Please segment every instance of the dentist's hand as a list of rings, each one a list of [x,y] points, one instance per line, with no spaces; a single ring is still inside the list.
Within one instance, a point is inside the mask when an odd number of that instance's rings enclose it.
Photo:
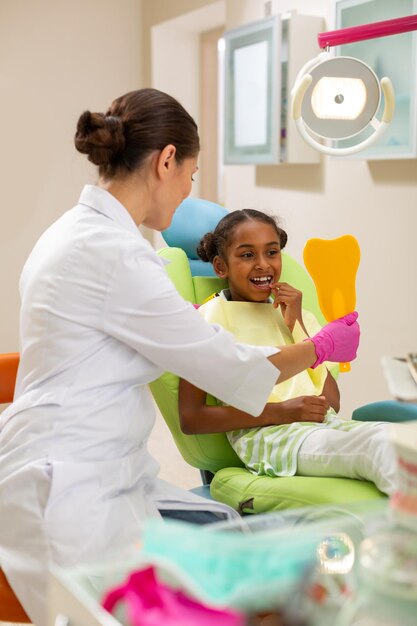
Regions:
[[[357,322],[358,313],[354,312],[329,323],[323,327],[321,331],[306,341],[311,341],[314,343],[317,359],[312,368],[316,367],[324,361],[345,362],[349,362],[356,358],[356,354],[359,343],[360,333],[360,328]]]

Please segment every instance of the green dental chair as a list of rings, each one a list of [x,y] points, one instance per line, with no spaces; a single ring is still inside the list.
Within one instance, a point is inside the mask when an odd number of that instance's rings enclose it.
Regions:
[[[300,476],[282,477],[256,476],[246,469],[230,445],[225,434],[197,435],[186,435],[181,431],[178,410],[178,377],[171,373],[165,373],[150,386],[154,398],[182,456],[186,462],[200,470],[212,498],[229,505],[242,514],[263,513],[312,505],[331,504],[336,505],[385,497],[372,483],[350,479],[305,477]],[[172,226],[174,233],[169,229],[163,234],[166,242],[170,244],[177,243],[177,247],[165,247],[158,251],[159,255],[170,262],[166,267],[166,271],[181,295],[190,302],[200,304],[209,296],[225,287],[227,283],[214,276],[198,275],[199,270],[197,256],[194,250],[204,233],[213,229],[226,210],[213,203],[196,199],[187,199],[177,210]],[[315,287],[305,269],[287,254],[283,252],[283,263],[282,280],[290,283],[303,292],[303,307],[313,312],[321,323],[326,324],[319,308]],[[206,273],[210,264],[204,263]],[[190,256],[192,261],[193,273],[190,267]],[[203,224],[198,225],[201,215]],[[209,403],[214,401],[208,396]]]

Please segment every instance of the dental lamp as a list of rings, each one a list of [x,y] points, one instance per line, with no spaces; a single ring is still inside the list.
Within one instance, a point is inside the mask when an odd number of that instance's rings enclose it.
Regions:
[[[383,77],[380,81],[373,70],[364,62],[349,56],[332,56],[329,51],[330,47],[375,38],[417,30],[417,15],[410,16],[326,32],[318,34],[318,41],[321,51],[318,56],[305,64],[298,74],[292,92],[291,115],[302,138],[315,150],[331,156],[346,156],[362,150],[373,144],[383,133],[393,118],[395,107],[395,98],[393,86],[389,78]],[[355,137],[369,127],[374,130],[369,136],[355,145],[347,147],[335,147],[321,143],[322,140],[338,141]],[[376,116],[381,101],[381,91],[384,98],[384,109],[380,120]]]

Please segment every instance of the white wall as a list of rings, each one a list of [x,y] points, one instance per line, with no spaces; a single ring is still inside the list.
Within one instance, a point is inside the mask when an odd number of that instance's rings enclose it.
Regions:
[[[208,3],[204,6],[154,25],[151,29],[151,83],[152,87],[166,91],[179,100],[200,126],[201,104],[200,100],[201,42],[201,34],[223,25],[225,21],[225,6],[223,1]],[[157,233],[149,233],[149,237],[155,248],[163,247],[165,243],[161,235]],[[200,175],[196,175],[191,194],[196,197],[200,197]]]
[[[141,0],[35,0],[10,0],[0,2],[0,30],[1,166],[2,190],[0,240],[0,290],[2,294],[0,336],[1,352],[18,350],[18,279],[23,264],[36,239],[48,224],[76,203],[83,183],[95,181],[95,171],[83,155],[76,152],[73,141],[76,123],[81,112],[86,109],[103,111],[117,95],[142,86],[141,37]]]
[[[361,246],[362,258],[357,281],[357,307],[360,313],[362,338],[358,361],[353,364],[351,373],[340,375],[339,382],[342,393],[342,413],[349,414],[357,406],[363,403],[390,398],[380,363],[381,355],[403,356],[407,351],[417,350],[417,282],[416,278],[417,258],[417,160],[383,161],[351,161],[332,159],[325,157],[321,165],[236,166],[225,166],[225,205],[230,209],[250,207],[272,212],[280,216],[289,236],[288,252],[301,261],[304,243],[311,237],[333,238],[347,233],[355,234]],[[333,28],[334,3],[330,0],[275,0],[272,7],[282,12],[296,8],[299,13],[325,16],[328,30]],[[264,2],[260,0],[226,0],[227,12],[227,29],[264,17]]]

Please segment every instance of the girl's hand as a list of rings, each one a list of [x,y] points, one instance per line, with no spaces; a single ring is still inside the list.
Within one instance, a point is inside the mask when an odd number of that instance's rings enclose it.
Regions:
[[[302,292],[287,283],[282,282],[278,282],[271,285],[271,291],[274,298],[274,302],[273,306],[277,308],[279,304],[285,322],[291,333],[297,320],[304,327],[302,319]]]
[[[277,424],[297,422],[323,422],[326,415],[330,407],[328,402],[324,395],[319,396],[301,396],[275,404],[277,416]]]

